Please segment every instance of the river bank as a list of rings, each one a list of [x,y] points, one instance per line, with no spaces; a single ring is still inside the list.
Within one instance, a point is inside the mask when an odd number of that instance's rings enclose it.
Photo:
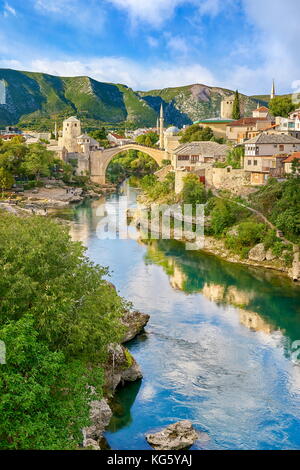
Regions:
[[[286,261],[285,255],[289,254],[288,245],[286,247],[287,249],[279,256],[275,255],[270,248],[265,249],[263,243],[258,243],[251,247],[248,257],[244,258],[226,247],[225,240],[226,239],[205,234],[203,245],[200,250],[204,252],[212,254],[229,262],[255,267],[259,267],[268,270],[272,270],[295,281],[299,281],[299,266],[295,267],[295,259],[297,259],[297,250],[294,249],[294,262],[289,265]],[[139,195],[138,201],[143,208],[148,212],[154,206],[163,206],[167,202],[163,200],[154,203],[148,199],[145,193]],[[130,212],[130,216],[138,228],[142,226],[141,217],[141,212],[138,208]],[[231,227],[228,232],[233,236],[237,236],[238,232],[236,227]],[[155,232],[161,236],[161,229],[155,229],[155,225],[151,224],[151,230]],[[204,230],[206,230],[208,220],[209,225],[209,217],[204,219]],[[187,240],[183,238],[182,241],[184,244]],[[173,238],[178,240],[174,233]],[[192,232],[188,235],[192,236]]]
[[[118,344],[113,344],[109,347],[107,359],[103,365],[104,371],[104,396],[101,401],[97,400],[91,400],[90,407],[90,413],[91,425],[87,428],[83,429],[83,447],[95,450],[103,450],[110,447],[104,436],[105,431],[108,426],[113,415],[113,407],[112,402],[118,387],[123,387],[127,384],[139,381],[143,378],[142,370],[130,352],[124,345],[142,333],[149,320],[149,315],[134,311],[124,312],[121,322],[125,329],[124,337],[122,343]],[[114,285],[110,286],[115,289]]]
[[[45,185],[41,187],[29,190],[25,190],[20,193],[11,193],[11,197],[0,200],[0,208],[14,214],[22,216],[30,215],[32,214],[45,216],[48,215],[48,211],[54,209],[61,209],[73,207],[87,199],[97,199],[111,193],[116,189],[114,185],[95,185],[90,189],[79,187],[74,187],[61,183],[63,182],[49,180],[45,182]]]

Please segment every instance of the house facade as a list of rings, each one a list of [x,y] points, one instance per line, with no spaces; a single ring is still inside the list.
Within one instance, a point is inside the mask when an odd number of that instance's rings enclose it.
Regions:
[[[292,174],[293,172],[293,163],[296,159],[300,165],[300,152],[296,152],[288,156],[288,158],[283,161],[284,165],[284,170],[286,174]],[[299,174],[299,169],[298,172]]]
[[[218,143],[209,141],[210,142],[199,141],[201,142],[194,142],[182,144],[173,151],[172,160],[172,165],[175,170],[179,169],[189,171],[187,172],[192,172],[202,167],[206,164],[212,164],[216,162],[224,162],[229,149],[228,145]]]
[[[284,162],[289,154],[300,151],[300,140],[288,135],[268,134],[263,133],[256,137],[245,142],[244,170],[250,173],[250,180],[251,184],[258,185],[264,184],[270,176],[277,177],[284,176]]]

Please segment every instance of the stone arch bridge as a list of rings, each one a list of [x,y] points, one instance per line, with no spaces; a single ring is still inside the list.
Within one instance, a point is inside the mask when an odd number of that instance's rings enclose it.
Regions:
[[[130,150],[137,150],[142,152],[148,155],[154,159],[160,167],[162,165],[162,161],[166,158],[166,154],[164,150],[163,150],[132,143],[134,144],[128,144],[121,146],[110,148],[100,151],[92,151],[90,154],[89,169],[92,181],[99,184],[105,184],[106,180],[106,171],[109,164],[114,157],[120,153]]]

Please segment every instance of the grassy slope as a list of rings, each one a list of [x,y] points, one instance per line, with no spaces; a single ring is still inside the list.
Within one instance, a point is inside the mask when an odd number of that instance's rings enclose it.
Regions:
[[[4,79],[7,86],[7,104],[0,106],[0,126],[19,123],[22,128],[53,129],[55,119],[60,126],[65,117],[76,114],[83,122],[83,128],[96,128],[103,124],[109,124],[116,127],[133,124],[143,126],[155,125],[161,103],[164,107],[166,124],[181,126],[202,118],[217,117],[219,113],[221,99],[225,96],[233,93],[229,90],[199,85],[194,85],[141,92],[136,92],[122,84],[102,83],[87,77],[58,77],[42,73],[22,72],[6,69],[0,69],[0,80]],[[241,99],[247,115],[256,107],[256,101],[241,94]]]

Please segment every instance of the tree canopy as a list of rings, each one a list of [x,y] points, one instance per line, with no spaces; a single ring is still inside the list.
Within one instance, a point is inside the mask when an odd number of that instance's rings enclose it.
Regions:
[[[65,449],[74,448],[82,441],[81,428],[88,423],[88,384],[95,387],[97,398],[102,396],[103,373],[102,364],[106,354],[108,344],[119,341],[123,333],[119,320],[122,312],[130,307],[103,278],[107,275],[107,269],[93,264],[85,255],[85,248],[78,242],[71,242],[67,229],[44,217],[19,218],[8,214],[0,214],[0,221],[0,328],[0,340],[6,343],[6,364],[0,365],[0,448],[21,449]]]
[[[291,112],[295,110],[297,106],[293,103],[291,97],[287,96],[277,96],[272,99],[269,104],[269,108],[272,115],[276,117],[278,116],[283,117],[288,117]]]

